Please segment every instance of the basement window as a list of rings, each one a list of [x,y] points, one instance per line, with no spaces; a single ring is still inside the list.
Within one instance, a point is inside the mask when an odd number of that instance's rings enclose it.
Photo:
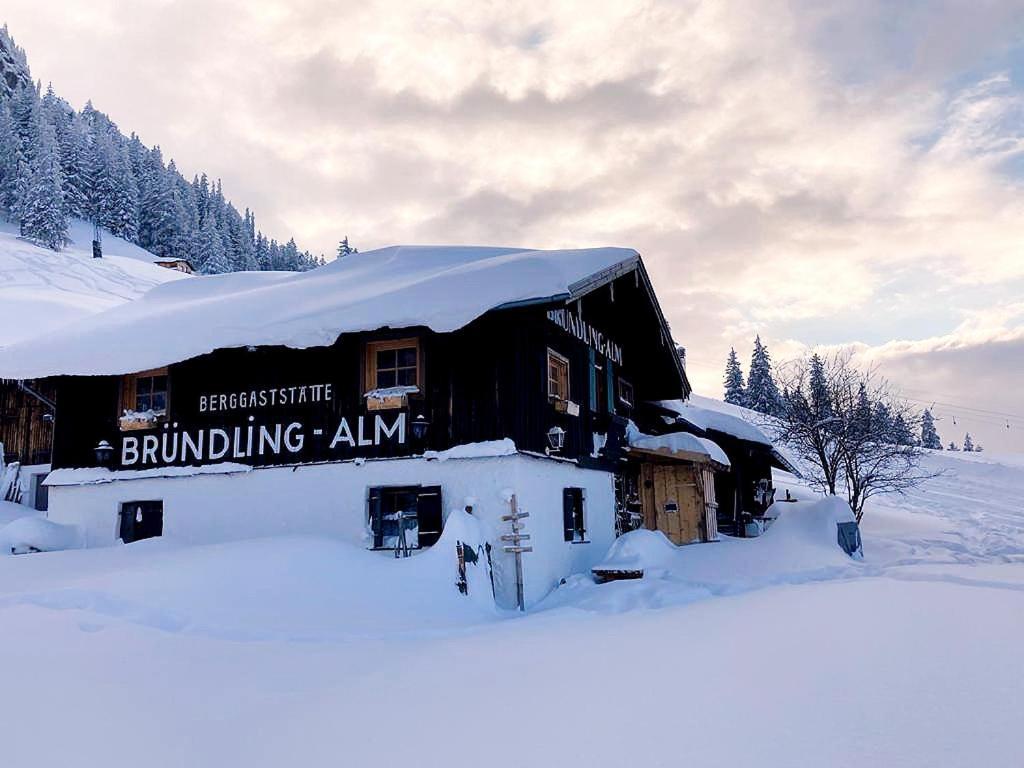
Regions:
[[[367,520],[372,536],[372,548],[376,550],[392,550],[400,548],[403,532],[406,546],[410,549],[421,549],[434,545],[440,537],[443,527],[441,486],[383,486],[369,488]]]
[[[564,538],[565,542],[586,543],[585,510],[585,489],[576,487],[563,488],[563,516]]]
[[[123,543],[127,544],[148,538],[162,536],[163,520],[163,500],[148,500],[127,502],[121,504],[119,518],[119,536]]]

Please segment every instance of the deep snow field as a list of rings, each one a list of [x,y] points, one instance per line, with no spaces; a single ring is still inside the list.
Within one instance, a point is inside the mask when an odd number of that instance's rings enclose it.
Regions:
[[[489,585],[470,564],[470,597],[456,592],[451,536],[472,540],[474,520],[461,516],[434,549],[401,562],[327,539],[266,539],[193,548],[158,539],[113,548],[0,557],[0,764],[14,766],[633,766],[985,766],[1024,765],[1019,727],[1024,711],[1024,456],[933,454],[926,461],[946,473],[906,497],[881,498],[865,513],[863,562],[851,561],[834,544],[837,505],[818,501],[792,478],[778,480],[802,500],[781,506],[780,520],[762,537],[675,549],[654,533],[640,531],[616,542],[610,559],[644,566],[645,580],[601,585],[575,576],[526,616],[500,613],[488,605]]]
[[[92,258],[92,226],[84,221],[73,219],[70,225],[71,244],[59,253],[19,239],[17,225],[0,221],[0,347],[42,334],[135,299],[158,284],[184,278],[185,274],[154,265],[154,255],[137,246],[105,233],[103,239],[103,259]]]

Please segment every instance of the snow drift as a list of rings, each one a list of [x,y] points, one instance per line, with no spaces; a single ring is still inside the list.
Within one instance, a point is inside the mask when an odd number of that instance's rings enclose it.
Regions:
[[[70,230],[73,243],[59,253],[19,239],[16,225],[0,224],[0,347],[52,332],[59,328],[136,299],[155,285],[183,280],[186,274],[154,265],[155,256],[141,248],[109,235],[104,236],[104,258],[93,259],[91,249],[91,224],[73,219]]]
[[[460,328],[491,309],[521,301],[570,296],[579,282],[610,268],[629,265],[640,258],[632,249],[613,248],[547,251],[491,247],[397,246],[350,255],[307,273],[246,272],[192,278],[157,287],[141,299],[117,310],[87,319],[48,338],[15,345],[0,352],[0,378],[36,378],[55,374],[116,375],[157,367],[198,356],[219,348],[255,345],[282,345],[299,348],[332,344],[342,332],[421,326],[444,332]]]

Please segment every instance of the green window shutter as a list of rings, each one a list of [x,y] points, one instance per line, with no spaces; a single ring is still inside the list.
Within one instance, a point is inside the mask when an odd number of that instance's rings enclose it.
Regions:
[[[592,411],[598,411],[597,394],[596,367],[595,354],[594,350],[590,349],[588,354],[589,376],[589,406]]]
[[[613,364],[611,360],[607,360],[606,365],[606,395],[608,411],[609,414],[614,414],[616,411],[615,407],[616,397],[615,379],[613,369]]]

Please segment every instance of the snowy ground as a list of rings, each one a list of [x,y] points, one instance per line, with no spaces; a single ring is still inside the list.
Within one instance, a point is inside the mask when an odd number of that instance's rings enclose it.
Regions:
[[[763,538],[672,549],[647,532],[618,544],[612,557],[639,561],[649,572],[644,581],[599,585],[575,577],[527,617],[507,616],[454,592],[454,573],[442,547],[400,563],[329,539],[280,539],[191,548],[156,540],[111,549],[0,557],[0,751],[7,765],[160,766],[400,765],[577,766],[1019,766],[1024,668],[1024,457],[933,455],[928,462],[947,473],[905,499],[889,499],[870,508],[864,522],[865,560],[854,563],[831,544],[830,507],[805,499],[785,506],[779,521]]]
[[[103,240],[104,259],[92,259],[92,225],[72,219],[70,233],[73,243],[60,252],[36,246],[18,238],[17,225],[0,222],[0,347],[43,333],[137,298],[157,284],[183,278],[184,274],[153,265],[154,255],[125,241],[107,234]]]

